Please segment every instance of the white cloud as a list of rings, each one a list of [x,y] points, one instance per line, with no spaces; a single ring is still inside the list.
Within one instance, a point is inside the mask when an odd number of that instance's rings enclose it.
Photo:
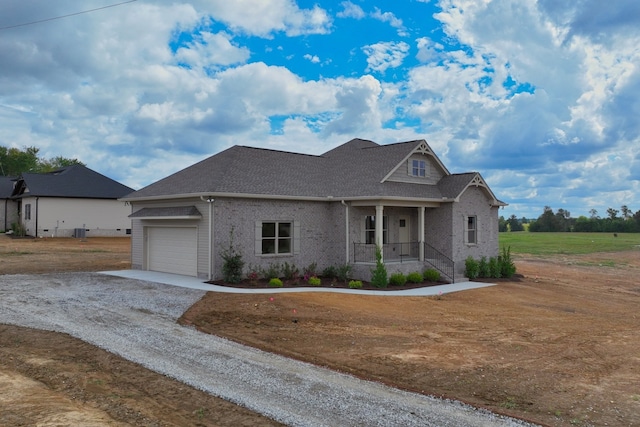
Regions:
[[[313,63],[319,63],[320,61],[319,57],[316,55],[305,54],[304,57],[306,59]]]
[[[331,25],[331,19],[325,10],[316,5],[310,9],[300,9],[293,0],[273,0],[266,2],[262,0],[238,0],[234,1],[222,0],[215,0],[201,3],[204,10],[210,10],[214,19],[224,21],[232,28],[244,33],[265,37],[275,32],[283,32],[291,36],[307,34],[325,34],[329,32]]]
[[[246,48],[237,46],[232,43],[230,35],[224,32],[213,34],[209,32],[202,32],[195,41],[188,43],[186,47],[182,47],[177,50],[175,56],[178,61],[185,64],[202,69],[210,67],[223,66],[246,62],[250,56],[250,51]]]
[[[400,66],[407,55],[410,47],[407,43],[400,41],[402,42],[381,42],[363,47],[363,51],[367,56],[367,71],[375,71],[383,73],[389,68],[395,68]]]
[[[399,36],[408,36],[408,32],[407,32],[402,20],[398,18],[391,12],[382,12],[377,6],[371,14],[373,18],[383,22],[389,23],[393,28],[396,28]]]
[[[336,16],[340,18],[346,18],[363,19],[366,15],[361,7],[349,1],[344,1],[340,3],[343,8],[343,11],[338,12]]]

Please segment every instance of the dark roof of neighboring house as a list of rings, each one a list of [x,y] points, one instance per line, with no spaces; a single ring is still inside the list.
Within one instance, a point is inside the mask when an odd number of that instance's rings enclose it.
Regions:
[[[420,140],[384,145],[361,139],[354,139],[319,156],[240,146],[234,146],[126,196],[125,199],[159,198],[165,196],[179,196],[217,194],[254,195],[296,197],[331,197],[336,199],[386,197],[411,198],[438,200],[457,197],[460,193],[455,194],[456,189],[463,190],[477,174],[452,175],[442,166],[446,179],[442,186],[389,181],[384,178],[420,146],[426,146],[426,141]]]
[[[24,173],[18,179],[12,196],[18,198],[26,196],[33,197],[56,197],[79,198],[110,199],[122,198],[135,190],[82,165],[73,165],[46,173]]]
[[[0,199],[6,199],[10,198],[14,187],[15,177],[0,176]]]

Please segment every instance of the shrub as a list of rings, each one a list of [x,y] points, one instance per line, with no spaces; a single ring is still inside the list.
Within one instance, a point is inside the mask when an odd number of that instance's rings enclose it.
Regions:
[[[406,281],[410,283],[420,283],[424,281],[423,275],[419,272],[410,272],[406,277]]]
[[[388,279],[386,267],[382,261],[382,253],[380,247],[376,247],[376,267],[372,271],[371,283],[374,287],[381,288],[386,288],[388,284]]]
[[[361,289],[363,285],[361,280],[351,280],[350,282],[349,280],[348,287],[351,289]]]
[[[269,281],[269,287],[283,287],[283,281],[278,278],[271,278]]]
[[[510,251],[510,247],[507,248],[503,247],[502,254],[498,257],[500,266],[501,274],[502,277],[509,278],[513,276],[516,272],[516,268],[511,257]]]
[[[501,272],[501,266],[498,259],[494,257],[491,257],[488,264],[489,274],[487,277],[496,278],[500,278],[502,273]]]
[[[222,269],[224,281],[228,283],[239,283],[242,279],[242,275],[244,264],[241,253],[236,250],[233,244],[233,238],[234,228],[232,227],[230,232],[229,247],[221,251],[221,256],[224,260]]]
[[[320,286],[321,284],[321,279],[315,276],[311,276],[308,280],[308,284],[312,286]]]
[[[307,279],[313,276],[317,276],[317,263],[314,262],[302,270],[306,281]]]
[[[439,281],[441,276],[439,272],[433,268],[429,268],[423,272],[423,277],[425,281],[431,282],[435,282]]]
[[[11,231],[12,229],[14,235],[18,237],[22,237],[26,236],[26,228],[24,224],[16,222],[11,223]]]
[[[478,277],[482,278],[486,278],[491,277],[491,272],[489,268],[489,265],[485,256],[482,256],[479,262],[478,267]]]
[[[338,267],[336,272],[336,276],[339,281],[345,282],[348,280],[350,272],[351,272],[351,267],[348,263]]]
[[[263,271],[263,276],[266,278],[279,278],[281,275],[281,267],[279,263],[270,263],[267,268]]]
[[[282,273],[285,279],[292,280],[293,280],[297,279],[299,275],[299,271],[297,267],[293,264],[294,263],[290,264],[288,262],[284,262],[282,266]]]
[[[465,263],[465,275],[468,279],[472,280],[478,277],[479,269],[479,263],[470,256],[466,258]]]
[[[389,278],[389,284],[393,286],[401,286],[405,285],[407,280],[405,275],[401,273],[398,273],[400,272],[392,274]]]
[[[332,266],[327,266],[322,272],[322,276],[324,277],[333,279],[337,277],[337,271],[336,267]]]

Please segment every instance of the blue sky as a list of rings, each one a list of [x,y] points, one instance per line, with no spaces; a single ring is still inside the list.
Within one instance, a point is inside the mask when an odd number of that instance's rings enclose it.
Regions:
[[[251,0],[135,1],[82,14],[74,14],[122,2],[115,0],[58,0],[54,2],[6,0],[0,4],[0,84],[0,145],[17,147],[38,146],[45,157],[61,156],[78,158],[93,169],[133,187],[141,187],[236,144],[315,154],[320,154],[357,136],[383,144],[425,138],[452,172],[479,171],[499,198],[510,204],[500,214],[537,217],[545,206],[568,209],[575,218],[595,209],[604,216],[608,207],[640,209],[640,4],[635,0],[599,1],[445,0],[363,1]],[[71,14],[75,15],[31,25],[9,27]]]

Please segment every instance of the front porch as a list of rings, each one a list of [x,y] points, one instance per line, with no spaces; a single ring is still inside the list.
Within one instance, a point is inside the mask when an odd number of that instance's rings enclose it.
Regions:
[[[399,242],[397,243],[387,243],[382,245],[382,260],[390,274],[397,272],[406,274],[417,271],[422,273],[425,269],[433,268],[440,272],[442,279],[455,283],[455,264],[452,260],[425,242]],[[352,262],[354,270],[371,269],[376,263],[376,244],[353,243],[353,257]]]

